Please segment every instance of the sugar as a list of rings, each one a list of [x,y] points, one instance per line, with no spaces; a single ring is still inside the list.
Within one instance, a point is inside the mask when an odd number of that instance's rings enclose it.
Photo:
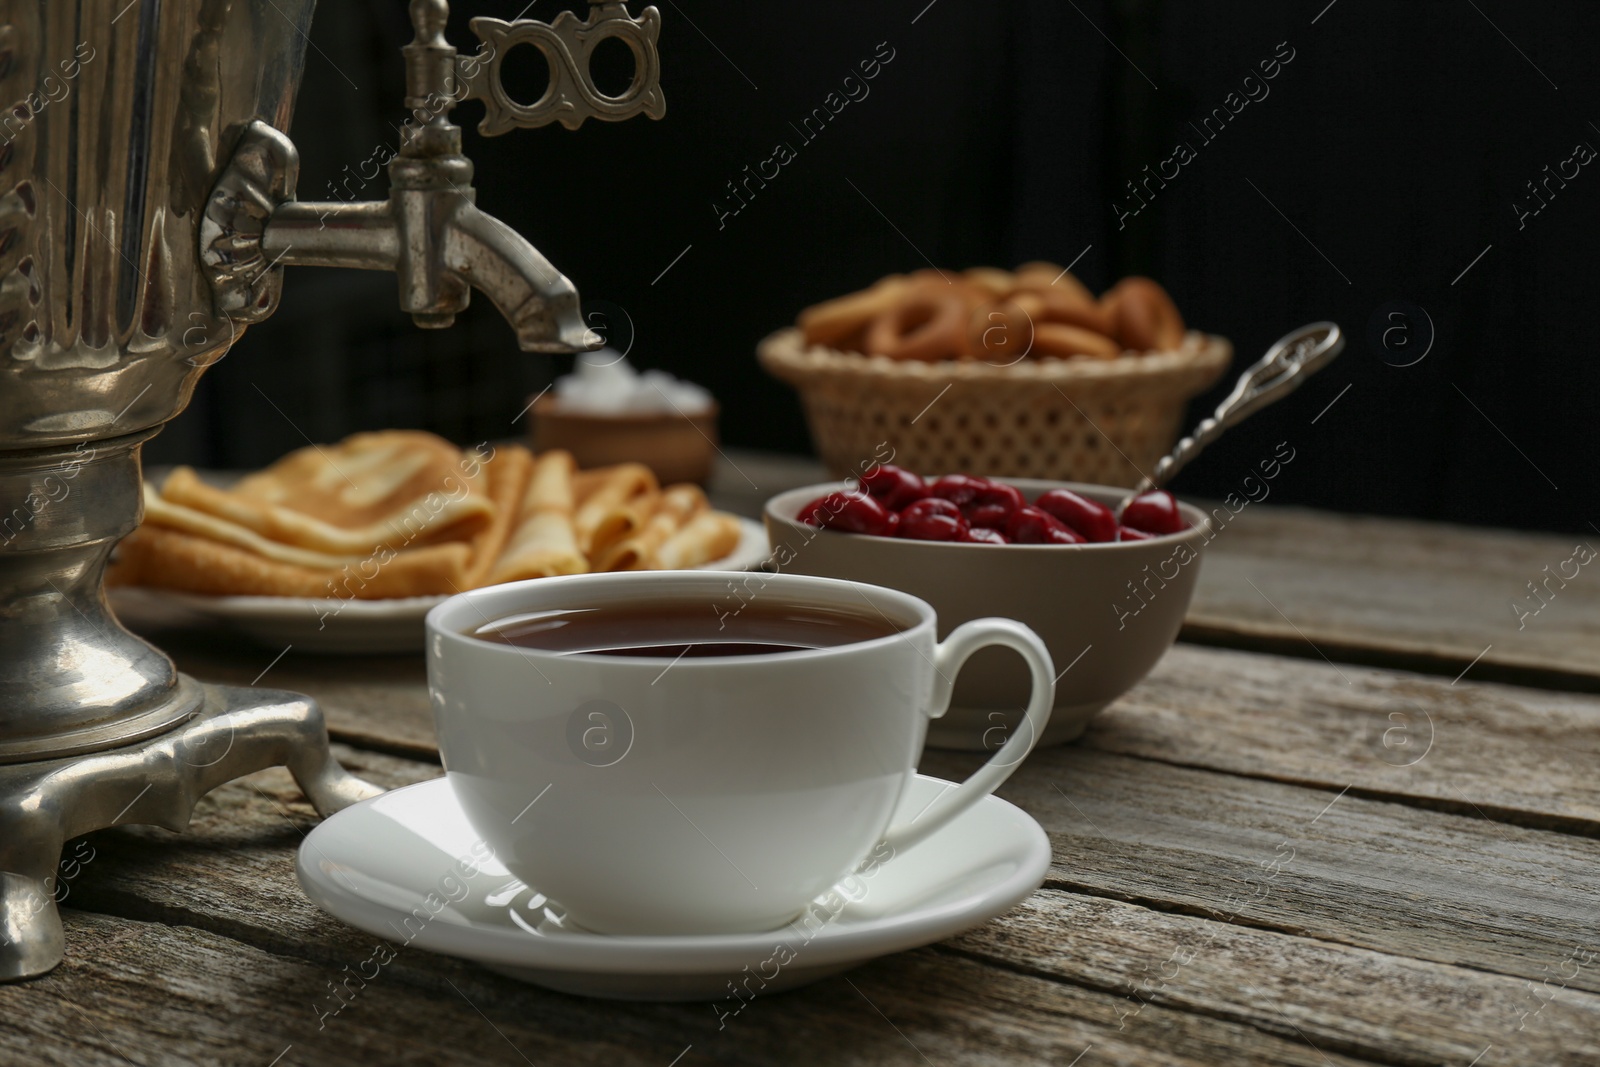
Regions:
[[[608,348],[578,356],[574,374],[561,377],[555,384],[555,394],[562,407],[570,411],[600,415],[645,414],[680,414],[685,416],[703,413],[712,407],[711,393],[699,385],[678,379],[664,371],[650,370],[640,373],[628,363],[622,354]]]

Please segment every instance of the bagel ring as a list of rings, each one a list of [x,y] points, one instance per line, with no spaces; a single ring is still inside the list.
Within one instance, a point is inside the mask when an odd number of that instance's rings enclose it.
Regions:
[[[1017,270],[1015,277],[1016,290],[1027,289],[1051,294],[1052,300],[1094,305],[1098,303],[1097,298],[1076,276],[1065,270],[1046,263],[1026,264]]]
[[[1016,279],[1011,273],[997,268],[987,267],[972,267],[962,273],[963,282],[986,299],[1000,300],[1016,289]]]
[[[863,351],[899,360],[935,361],[960,357],[966,350],[967,303],[961,295],[924,289],[912,293],[876,317],[866,328]]]
[[[959,273],[930,267],[916,270],[905,277],[908,283],[915,287],[932,288],[936,290],[963,289],[965,286]]]
[[[1159,284],[1148,278],[1133,276],[1121,280],[1102,298],[1102,306],[1109,312],[1115,335],[1128,349],[1136,351],[1173,350],[1181,346],[1185,333],[1185,323],[1169,295]]]
[[[825,301],[807,308],[800,313],[797,320],[807,344],[843,348],[871,322],[896,305],[911,284],[903,276],[890,275],[864,290]]]
[[[1017,267],[1014,273],[1017,287],[1041,287],[1049,284],[1064,273],[1065,269],[1061,265],[1046,261],[1030,261]]]
[[[1106,316],[1096,305],[1082,306],[1065,293],[1055,296],[1039,290],[1018,291],[1006,300],[981,308],[972,318],[969,330],[969,353],[1002,366],[1010,365],[1027,356],[1065,358],[1080,356],[1113,358],[1121,354],[1122,347],[1110,337]]]
[[[1037,324],[1034,331],[1033,355],[1043,357],[1052,356],[1065,359],[1082,356],[1104,359],[1114,359],[1121,355],[1122,346],[1111,338],[1099,332],[1064,322],[1046,321]]]
[[[1009,366],[1031,354],[1034,348],[1036,324],[1045,318],[1046,303],[1032,292],[1021,292],[1005,300],[983,305],[973,311],[969,319],[966,354],[1000,366]]]
[[[1047,321],[1061,322],[1096,332],[1109,337],[1113,334],[1113,319],[1076,279],[1072,279],[1072,287],[1064,287],[1060,283],[1040,289],[1031,289],[1023,291],[1035,296],[1043,305],[1042,318]]]

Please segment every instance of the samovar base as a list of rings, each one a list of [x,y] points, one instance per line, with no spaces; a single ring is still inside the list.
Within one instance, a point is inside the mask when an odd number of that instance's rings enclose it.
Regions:
[[[286,766],[317,811],[324,816],[384,791],[346,772],[332,757],[321,707],[309,697],[281,691],[197,683],[183,675],[181,683],[202,689],[204,702],[195,715],[169,732],[125,746],[68,758],[0,766],[0,982],[45,975],[64,958],[65,937],[55,898],[57,868],[64,843],[85,833],[124,824],[153,824],[175,831],[186,829],[196,802],[207,792],[233,779],[272,766]]]

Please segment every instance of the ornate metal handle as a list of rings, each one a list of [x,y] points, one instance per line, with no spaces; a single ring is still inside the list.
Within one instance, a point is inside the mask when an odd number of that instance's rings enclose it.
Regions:
[[[1241,376],[1232,392],[1216,409],[1213,415],[1202,421],[1190,435],[1181,440],[1170,454],[1162,458],[1151,475],[1144,478],[1116,509],[1118,516],[1134,496],[1165,484],[1184,466],[1227,429],[1292,392],[1307,378],[1342,352],[1345,342],[1340,328],[1332,322],[1318,322],[1299,328],[1276,341],[1263,357]]]
[[[483,43],[476,55],[456,57],[457,100],[480,99],[487,111],[478,128],[481,135],[495,136],[515,129],[541,127],[557,121],[572,130],[589,118],[620,122],[641,113],[655,120],[665,116],[665,101],[659,84],[660,66],[657,45],[661,19],[656,7],[646,7],[638,19],[630,16],[621,0],[592,0],[588,20],[580,21],[569,11],[563,11],[549,23],[528,19],[510,22],[488,17],[473,17],[469,26]],[[517,103],[506,91],[500,76],[506,53],[520,44],[538,48],[547,60],[551,80],[544,94],[532,104]],[[608,96],[597,89],[589,69],[594,50],[605,40],[620,39],[633,53],[635,68],[632,84],[621,96]]]

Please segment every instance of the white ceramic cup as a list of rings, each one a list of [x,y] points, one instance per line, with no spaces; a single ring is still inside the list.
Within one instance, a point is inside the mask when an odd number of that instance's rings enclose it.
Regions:
[[[748,575],[682,571],[617,573],[548,578],[478,589],[450,598],[427,615],[429,687],[445,770],[468,820],[508,870],[564,907],[569,921],[598,933],[667,935],[748,932],[781,927],[869,856],[905,849],[924,838],[1004,782],[1044,731],[1053,703],[1053,665],[1043,642],[1021,623],[995,618],[972,620],[936,643],[936,614],[926,602],[900,592],[860,583],[797,575]],[[755,603],[848,611],[892,621],[900,632],[851,644],[770,654],[680,658],[557,653],[471,637],[471,631],[509,615],[547,610],[698,602],[737,628],[739,605]],[[888,826],[897,802],[912,777],[930,719],[945,713],[956,674],[970,654],[988,645],[1006,645],[1024,657],[1033,678],[1025,725],[981,769],[902,826]]]

